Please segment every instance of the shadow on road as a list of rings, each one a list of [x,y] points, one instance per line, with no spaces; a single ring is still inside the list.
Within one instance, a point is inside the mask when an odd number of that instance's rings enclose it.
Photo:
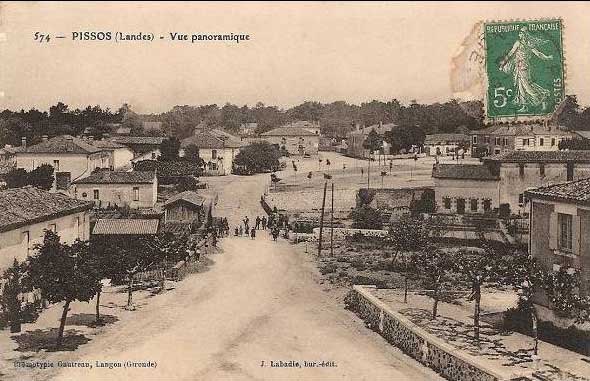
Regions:
[[[29,331],[16,336],[12,336],[12,339],[19,345],[16,351],[23,352],[38,352],[42,350],[45,350],[49,352],[60,351],[74,351],[81,345],[88,343],[91,340],[76,330],[69,330],[64,332],[64,337],[60,348],[55,347],[58,330],[56,327],[51,329]]]

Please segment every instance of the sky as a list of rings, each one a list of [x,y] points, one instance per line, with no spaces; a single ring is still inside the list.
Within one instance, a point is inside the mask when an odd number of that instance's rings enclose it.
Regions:
[[[562,17],[564,25],[564,41],[567,70],[566,93],[577,94],[580,105],[590,105],[590,87],[585,79],[590,67],[590,42],[589,3],[526,2],[388,3],[382,2],[226,3],[96,3],[0,2],[0,9],[0,53],[0,109],[46,109],[61,100],[72,108],[98,104],[115,109],[125,102],[139,113],[160,113],[178,105],[222,104],[254,105],[258,102],[285,108],[310,100],[325,102],[341,100],[357,104],[375,99],[385,101],[396,98],[406,103],[412,100],[425,103],[447,100],[452,97],[450,82],[451,59],[476,22],[483,20],[531,19]],[[154,42],[72,41],[72,32],[103,31],[130,33],[153,33],[156,38]],[[250,35],[250,41],[240,42],[193,43],[169,40],[169,32],[183,34],[204,33],[237,33]],[[35,32],[51,35],[49,43],[34,41]],[[62,34],[66,39],[55,39]]]

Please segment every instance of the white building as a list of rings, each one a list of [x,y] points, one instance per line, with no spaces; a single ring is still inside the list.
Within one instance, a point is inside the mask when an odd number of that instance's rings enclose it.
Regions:
[[[12,264],[15,258],[21,262],[31,255],[35,244],[42,243],[45,230],[51,230],[57,233],[63,242],[70,243],[77,239],[85,240],[89,239],[89,210],[93,208],[93,203],[74,199],[60,193],[52,193],[32,187],[25,187],[0,191],[0,233],[0,273]]]
[[[181,141],[181,147],[184,148],[191,145],[195,145],[199,150],[199,156],[205,163],[204,175],[225,175],[230,174],[233,166],[233,161],[243,144],[243,143],[228,136],[223,136],[218,133],[208,131],[196,134]],[[181,150],[180,155],[184,156],[184,150]]]

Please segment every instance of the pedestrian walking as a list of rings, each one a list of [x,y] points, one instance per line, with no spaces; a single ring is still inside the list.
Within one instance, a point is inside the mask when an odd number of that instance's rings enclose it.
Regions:
[[[244,223],[244,227],[246,231],[246,234],[248,234],[249,228],[249,219],[246,215],[243,221]]]
[[[279,230],[276,226],[274,229],[273,227],[272,233],[273,241],[277,241],[278,235],[279,237]]]
[[[249,236],[250,232],[250,228],[248,225],[245,229],[245,235],[248,236]],[[254,230],[253,228],[252,230]]]
[[[260,229],[261,220],[259,216],[256,216],[255,224],[255,228],[256,230]]]
[[[237,226],[235,228],[234,235],[237,237],[239,234],[239,230]]]
[[[239,235],[240,237],[243,236],[243,228],[241,224],[239,227]]]
[[[256,229],[252,228],[254,229],[251,229],[251,239],[254,240],[256,236]]]
[[[266,230],[267,225],[267,221],[266,216],[263,216],[261,221],[262,225],[262,229],[265,230]]]

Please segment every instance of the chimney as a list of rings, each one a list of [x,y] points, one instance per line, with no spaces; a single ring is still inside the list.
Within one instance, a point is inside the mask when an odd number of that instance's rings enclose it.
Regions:
[[[46,135],[42,135],[42,141],[45,142],[48,140],[48,136]]]
[[[73,137],[70,135],[66,135],[65,140],[66,138],[66,151],[73,151]]]
[[[27,147],[27,141],[26,137],[22,137],[21,140],[21,145],[23,149],[26,149]]]

